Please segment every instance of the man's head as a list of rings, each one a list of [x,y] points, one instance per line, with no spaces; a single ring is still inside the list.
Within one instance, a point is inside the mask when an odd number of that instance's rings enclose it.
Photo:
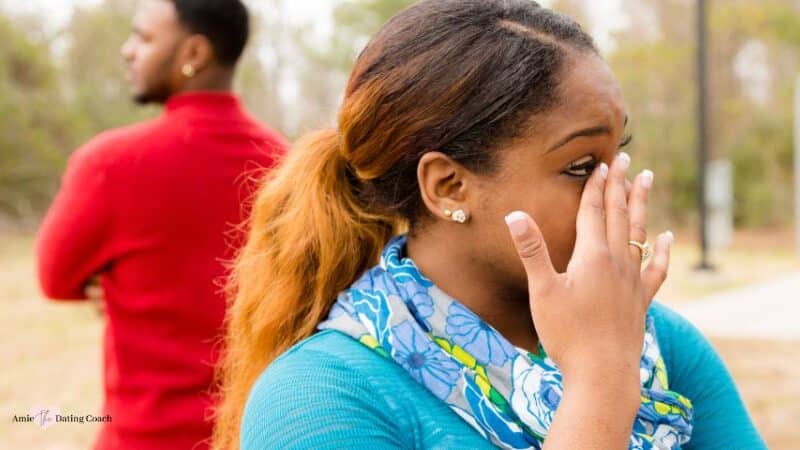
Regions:
[[[139,103],[164,102],[173,94],[189,90],[217,90],[229,86],[235,66],[244,49],[249,33],[249,21],[247,9],[240,0],[140,0],[134,17],[132,34],[122,47],[122,55],[127,65],[126,77],[131,85],[133,98]]]

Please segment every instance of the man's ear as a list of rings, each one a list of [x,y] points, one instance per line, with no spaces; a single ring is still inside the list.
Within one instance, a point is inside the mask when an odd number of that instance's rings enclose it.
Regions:
[[[181,47],[181,56],[182,66],[188,64],[192,66],[195,72],[199,72],[208,67],[213,63],[215,56],[213,46],[210,41],[206,36],[198,34],[193,34],[185,39]]]
[[[446,211],[469,210],[468,200],[469,172],[461,165],[443,153],[436,151],[431,151],[421,156],[417,169],[417,179],[420,189],[422,200],[432,216],[447,220],[452,220]]]

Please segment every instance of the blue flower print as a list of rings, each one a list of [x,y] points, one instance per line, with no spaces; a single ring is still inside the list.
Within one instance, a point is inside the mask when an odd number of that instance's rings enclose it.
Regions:
[[[428,289],[416,283],[406,283],[401,286],[405,292],[405,297],[403,297],[407,303],[410,303],[418,314],[418,318],[423,319],[430,317],[434,311],[434,302],[428,292]]]
[[[400,291],[395,283],[393,283],[391,278],[379,267],[374,267],[367,271],[352,285],[351,289],[374,292],[381,292],[387,297],[391,295],[401,296]]]
[[[352,308],[355,315],[364,325],[375,338],[380,342],[382,347],[388,348],[388,342],[390,323],[392,312],[390,308],[385,294],[380,291],[375,291],[352,288],[348,292],[352,300]]]
[[[434,285],[431,281],[422,274],[411,259],[401,257],[404,248],[408,238],[404,235],[400,235],[392,239],[386,247],[381,260],[381,264],[398,284],[410,282],[416,283],[426,288]]]
[[[552,385],[548,384],[543,384],[540,389],[539,395],[543,404],[550,410],[555,411],[560,403],[561,398],[559,392],[556,391]]]
[[[407,320],[392,329],[394,339],[393,358],[415,379],[440,399],[445,400],[452,390],[460,374],[460,366],[429,338],[423,333],[417,329]]]
[[[527,449],[532,447],[537,449],[540,448],[537,441],[532,436],[527,436],[513,420],[492,406],[476,384],[473,378],[468,376],[465,380],[464,391],[464,395],[471,410],[472,415],[481,425],[484,429],[488,430],[509,448]]]
[[[446,322],[446,331],[453,341],[484,365],[489,363],[502,367],[508,359],[518,353],[513,346],[476,315],[457,302],[453,302],[449,307]]]

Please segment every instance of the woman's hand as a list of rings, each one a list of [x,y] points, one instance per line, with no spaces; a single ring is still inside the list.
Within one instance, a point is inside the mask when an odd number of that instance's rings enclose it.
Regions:
[[[628,434],[619,433],[620,438],[627,437],[639,402],[639,364],[643,343],[647,309],[667,275],[672,234],[668,231],[657,238],[653,258],[646,270],[642,271],[640,249],[629,244],[629,239],[644,243],[647,237],[645,232],[647,200],[653,177],[652,172],[646,171],[638,176],[627,194],[625,173],[630,163],[629,155],[621,153],[615,160],[610,169],[604,164],[595,170],[585,186],[577,219],[577,233],[575,249],[565,273],[557,273],[552,265],[544,239],[535,221],[524,212],[517,211],[507,215],[506,220],[527,273],[531,312],[538,336],[547,353],[559,367],[564,378],[565,402],[570,398],[580,398],[584,410],[588,401],[612,400],[625,419],[621,423],[627,426]],[[591,417],[579,414],[571,427],[592,425]],[[608,404],[603,404],[605,416],[615,414]],[[611,425],[600,419],[596,426],[606,427]]]

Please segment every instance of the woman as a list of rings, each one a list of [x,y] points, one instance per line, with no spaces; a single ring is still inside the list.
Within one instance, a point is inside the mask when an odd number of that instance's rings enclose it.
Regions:
[[[764,448],[726,370],[705,339],[681,317],[651,301],[666,276],[672,233],[657,236],[652,262],[641,272],[647,197],[653,181],[652,171],[641,172],[627,190],[625,174],[631,158],[617,150],[630,140],[623,136],[627,118],[618,84],[589,37],[572,20],[524,0],[429,0],[416,4],[391,19],[369,43],[356,62],[345,93],[337,127],[300,140],[254,204],[250,236],[235,268],[227,351],[222,373],[224,398],[217,417],[216,448],[573,448]]]

